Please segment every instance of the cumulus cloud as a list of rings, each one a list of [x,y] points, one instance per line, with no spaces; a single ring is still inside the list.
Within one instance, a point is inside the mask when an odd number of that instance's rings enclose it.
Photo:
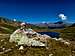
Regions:
[[[13,19],[13,21],[16,21],[16,19]]]
[[[61,20],[66,20],[67,18],[68,17],[63,14],[59,14],[59,16],[58,14],[59,18],[63,19]]]

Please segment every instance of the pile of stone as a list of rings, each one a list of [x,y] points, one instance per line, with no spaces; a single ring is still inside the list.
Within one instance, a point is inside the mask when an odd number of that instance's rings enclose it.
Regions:
[[[22,45],[33,46],[46,46],[47,44],[47,39],[51,38],[50,37],[50,36],[43,34],[45,35],[42,35],[36,32],[31,29],[25,29],[27,30],[21,29],[17,29],[16,31],[12,33],[10,37],[9,42],[14,42],[18,44],[18,45]]]
[[[65,40],[64,40],[61,38],[56,39],[58,38],[52,38],[49,36],[45,34],[43,35],[40,34],[31,29],[25,29],[27,30],[22,29],[18,29],[10,35],[9,43],[10,42],[14,42],[18,44],[18,45],[22,45],[33,46],[47,46],[47,40],[49,39],[53,39],[57,41],[64,42],[64,44],[65,44],[69,45],[70,43]]]

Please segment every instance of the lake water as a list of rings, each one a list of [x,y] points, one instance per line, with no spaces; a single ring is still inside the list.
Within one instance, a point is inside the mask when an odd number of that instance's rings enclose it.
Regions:
[[[51,36],[52,38],[56,38],[54,37],[59,38],[60,33],[56,32],[37,32],[43,35],[44,34]]]

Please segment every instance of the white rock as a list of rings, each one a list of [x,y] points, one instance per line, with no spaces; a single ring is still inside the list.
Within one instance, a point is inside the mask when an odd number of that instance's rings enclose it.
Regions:
[[[41,43],[40,46],[45,46],[45,44]]]
[[[19,50],[23,50],[25,48],[22,46],[20,46]]]
[[[18,29],[12,34],[11,35],[9,41],[10,42],[14,42],[18,43],[19,46],[20,45],[24,44],[28,46],[32,46],[30,45],[35,46],[45,46],[45,44],[39,40],[36,40],[32,38],[29,38],[27,35],[27,33],[32,33],[30,34],[36,33],[37,34],[37,38],[40,38],[42,35],[38,33],[37,33],[31,29],[25,30],[27,31],[22,30],[22,31],[19,29]],[[45,42],[46,37],[48,38],[50,36],[44,35],[45,37],[43,37],[43,38]],[[21,49],[23,49],[23,47],[18,48]],[[17,46],[18,45],[16,45],[16,46]]]
[[[57,41],[59,39],[55,38],[51,38]]]
[[[43,36],[47,38],[51,38],[51,37],[45,34]]]
[[[49,54],[49,56],[53,56],[53,54]]]
[[[0,41],[3,42],[5,40],[3,39]]]
[[[49,47],[46,47],[46,49],[49,49]]]
[[[5,50],[5,48],[3,48],[1,49]]]
[[[18,46],[17,44],[16,46]]]
[[[57,39],[60,41],[64,39],[62,38]]]
[[[67,42],[65,42],[63,43],[69,45],[71,43]]]

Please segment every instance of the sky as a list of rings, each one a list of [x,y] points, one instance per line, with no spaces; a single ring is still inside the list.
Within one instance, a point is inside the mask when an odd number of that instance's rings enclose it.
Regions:
[[[47,22],[51,23],[49,22],[55,22],[61,20],[58,16],[60,14],[64,14],[66,17],[67,15],[67,17],[66,21],[71,22],[75,22],[75,0],[0,0],[0,16],[6,17],[6,18],[19,20],[23,22],[36,23]]]

